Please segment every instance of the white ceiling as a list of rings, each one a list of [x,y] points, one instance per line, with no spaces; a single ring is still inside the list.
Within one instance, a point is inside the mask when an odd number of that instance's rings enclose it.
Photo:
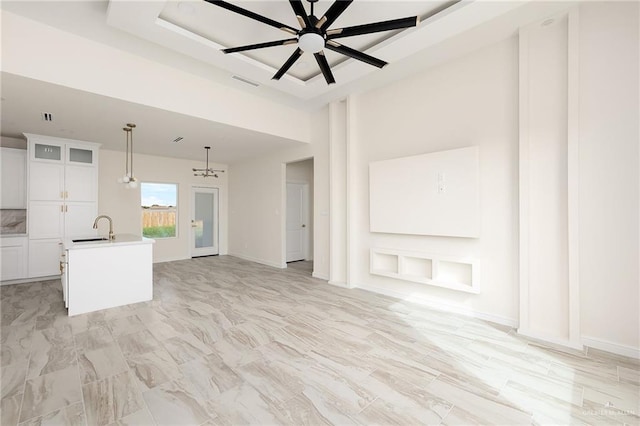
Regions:
[[[177,1],[167,1],[158,18],[168,22],[189,32],[203,37],[221,46],[228,47],[240,46],[269,41],[287,39],[292,35],[262,23],[202,1]],[[406,1],[379,2],[374,5],[370,2],[354,2],[329,28],[338,28],[413,16],[427,16],[455,2],[439,0],[426,2]],[[295,28],[300,28],[299,24],[288,2],[262,1],[243,1],[238,4],[246,9]],[[279,69],[295,50],[297,45],[288,45],[250,51],[238,54],[252,59],[275,70]],[[398,33],[398,31],[388,31],[343,39],[340,43],[357,50],[368,51]],[[304,82],[321,74],[312,55],[306,54],[291,69],[288,74]],[[332,67],[349,59],[328,49],[325,54],[329,63]],[[318,1],[314,8],[314,16],[321,18],[332,3],[331,1]],[[116,13],[114,7],[109,11],[114,17],[111,21],[115,27],[121,25],[115,17]],[[305,9],[310,14],[310,3],[303,1]],[[138,27],[137,33],[143,37],[148,36]]]
[[[381,69],[332,53],[327,55],[337,82],[328,87],[313,58],[303,57],[293,69],[279,81],[270,80],[274,73],[294,50],[295,46],[274,47],[246,54],[222,54],[221,48],[287,38],[288,34],[261,23],[198,0],[24,1],[4,1],[0,3],[2,9],[193,74],[295,107],[313,111],[334,100],[391,83],[516,34],[519,27],[557,12],[572,3],[531,0],[498,1],[474,0],[455,3],[438,0],[356,0],[331,27],[339,27],[417,15],[423,18],[419,26],[404,31],[340,39],[344,44],[389,62],[388,66]],[[3,73],[2,78],[2,135],[15,137],[23,132],[40,133],[99,142],[109,149],[123,149],[122,124],[133,121],[138,125],[136,150],[146,153],[184,158],[201,159],[204,144],[213,146],[212,156],[216,162],[231,163],[276,149],[295,145],[297,142],[222,124]],[[297,28],[298,24],[288,2],[280,0],[244,1],[232,1],[243,7]],[[320,0],[316,5],[316,16],[320,15],[332,4],[331,0]],[[53,124],[40,121],[40,111],[52,112],[56,120]],[[231,79],[235,75],[259,83],[256,87]],[[178,135],[185,138],[181,145],[169,143]]]

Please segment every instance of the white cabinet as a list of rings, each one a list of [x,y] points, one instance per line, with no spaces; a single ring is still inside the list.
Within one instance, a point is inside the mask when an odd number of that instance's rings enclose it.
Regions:
[[[97,158],[95,149],[82,144],[76,143],[68,142],[65,143],[66,151],[65,160],[66,164],[72,164],[90,166],[97,164]]]
[[[26,209],[26,150],[9,148],[0,148],[0,168],[1,172],[0,185],[0,208],[5,209]]]
[[[62,246],[60,239],[30,239],[28,253],[29,258],[28,263],[28,277],[34,277],[51,276],[60,274],[60,266],[59,262]]]
[[[63,292],[63,299],[65,303],[65,308],[68,308],[68,298],[69,276],[69,269],[67,260],[68,256],[68,250],[63,250],[60,260],[60,264],[61,280]]]
[[[94,167],[66,165],[64,169],[64,175],[65,201],[81,201],[83,202],[97,201],[97,169]]]
[[[95,234],[96,232],[92,227],[97,214],[97,203],[77,202],[68,202],[65,204],[64,221],[64,235],[72,237],[79,236],[87,236]]]
[[[0,269],[0,281],[22,279],[27,277],[27,237],[15,237],[4,237],[0,238],[0,263],[2,266]]]
[[[64,199],[64,177],[65,169],[63,164],[41,163],[32,161],[29,168],[30,172],[29,187],[29,201],[58,201],[62,202]]]
[[[29,277],[59,275],[60,243],[65,236],[88,236],[97,233],[92,228],[93,222],[97,214],[98,188],[98,162],[99,144],[30,134],[25,134],[28,140],[29,158],[29,193],[28,222],[29,246]]]
[[[74,243],[68,239],[65,240],[65,257],[62,263],[62,285],[69,316],[120,306],[153,300],[153,246],[154,240],[129,234],[118,234],[115,240],[91,243]]]
[[[31,201],[29,205],[28,214],[28,222],[29,226],[28,233],[30,239],[43,239],[52,238],[61,239],[63,235],[64,225],[64,210],[65,206],[62,202]]]

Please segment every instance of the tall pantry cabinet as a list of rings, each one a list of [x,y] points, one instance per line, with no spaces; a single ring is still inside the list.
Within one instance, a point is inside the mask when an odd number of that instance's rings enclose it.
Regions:
[[[31,134],[25,134],[28,141],[29,160],[28,175],[29,188],[28,219],[29,252],[28,273],[29,277],[51,276],[60,274],[60,260],[62,240],[66,237],[94,236],[97,232],[91,228],[97,215],[98,195],[98,164],[99,144]]]

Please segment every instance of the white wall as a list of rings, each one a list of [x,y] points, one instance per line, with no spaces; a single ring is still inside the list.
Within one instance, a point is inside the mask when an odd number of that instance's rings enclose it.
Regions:
[[[350,206],[350,264],[352,284],[406,297],[422,298],[448,305],[460,311],[472,310],[498,321],[514,324],[517,317],[517,220],[518,108],[517,39],[511,38],[411,78],[351,99],[350,105],[352,118],[349,144]],[[465,147],[473,145],[480,146],[480,182],[481,222],[479,239],[369,233],[368,162]],[[481,265],[481,294],[473,295],[376,276],[369,274],[369,247],[419,251],[439,255],[478,258]]]
[[[26,139],[22,139],[10,137],[2,136],[0,139],[0,147],[12,148],[17,149],[27,149],[27,143]]]
[[[2,23],[2,71],[153,107],[305,142],[309,142],[309,114],[304,112],[228,86],[220,84],[170,66],[163,65],[76,35],[68,33],[6,11],[0,11]]]
[[[313,183],[313,159],[307,159],[305,160],[292,162],[287,164],[286,175],[287,181],[296,182]]]
[[[607,342],[635,349],[636,356],[640,356],[640,311],[639,190],[639,116],[639,74],[639,2],[595,2],[580,4],[580,109],[579,113],[580,139],[580,274],[582,333],[588,344],[608,349]]]
[[[309,195],[307,207],[307,211],[309,215],[307,226],[308,232],[309,234],[306,260],[313,260],[313,249],[314,245],[313,238],[314,233],[313,218],[313,214],[314,210],[313,206],[314,194],[314,164],[313,159],[308,159],[306,160],[293,162],[286,165],[286,181],[294,183],[305,183],[309,185]]]
[[[230,167],[229,182],[229,254],[276,267],[286,267],[284,239],[285,233],[286,171],[286,163],[314,157],[314,167],[314,276],[327,279],[329,269],[329,236],[328,161],[328,108],[315,112],[311,125],[312,140],[310,146],[280,151],[274,154],[235,164]]]
[[[156,239],[153,251],[154,262],[160,262],[190,258],[190,206],[191,189],[193,185],[219,188],[219,216],[220,254],[226,254],[228,245],[228,183],[228,173],[220,173],[218,179],[197,177],[193,176],[192,168],[205,168],[204,162],[138,154],[134,154],[135,175],[140,182],[167,183],[178,183],[177,238]],[[98,208],[99,214],[109,215],[113,220],[114,232],[141,235],[142,213],[141,206],[140,189],[125,189],[124,185],[116,182],[124,174],[125,162],[125,152],[101,150],[99,165],[99,201]],[[227,165],[210,163],[210,167],[218,169],[228,169]],[[108,232],[107,224],[103,221],[99,230],[102,234]]]
[[[518,322],[518,244],[518,98],[518,51],[516,38],[506,40],[387,87],[351,97],[348,103],[347,179],[348,185],[348,258],[350,271],[347,284],[414,299],[513,325]],[[634,356],[640,356],[640,283],[639,265],[640,261],[639,102],[639,6],[637,2],[590,2],[579,5],[578,77],[570,73],[566,88],[577,91],[579,113],[563,118],[573,132],[577,126],[579,154],[577,178],[557,175],[557,193],[578,207],[578,214],[568,212],[566,206],[556,211],[558,223],[577,231],[580,318],[579,329],[581,339],[586,345]],[[461,147],[469,145],[480,146],[481,204],[481,237],[477,239],[387,235],[368,232],[368,162]],[[393,248],[446,255],[477,257],[481,263],[481,294],[471,295],[369,275],[369,247]],[[567,336],[566,320],[558,329],[544,330],[548,335]],[[547,294],[548,298],[564,297],[564,306],[575,303],[565,291],[563,295]],[[555,309],[556,318],[566,317],[570,313]],[[539,220],[546,211],[529,210]]]

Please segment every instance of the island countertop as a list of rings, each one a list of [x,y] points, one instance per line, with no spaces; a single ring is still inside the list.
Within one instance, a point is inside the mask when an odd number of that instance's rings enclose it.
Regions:
[[[75,236],[70,238],[66,238],[63,244],[65,250],[86,249],[90,248],[111,247],[123,245],[154,244],[156,240],[132,234],[116,234],[114,240],[104,239],[106,240],[90,241],[78,241],[74,242],[73,240],[101,238],[108,238],[101,236]]]

